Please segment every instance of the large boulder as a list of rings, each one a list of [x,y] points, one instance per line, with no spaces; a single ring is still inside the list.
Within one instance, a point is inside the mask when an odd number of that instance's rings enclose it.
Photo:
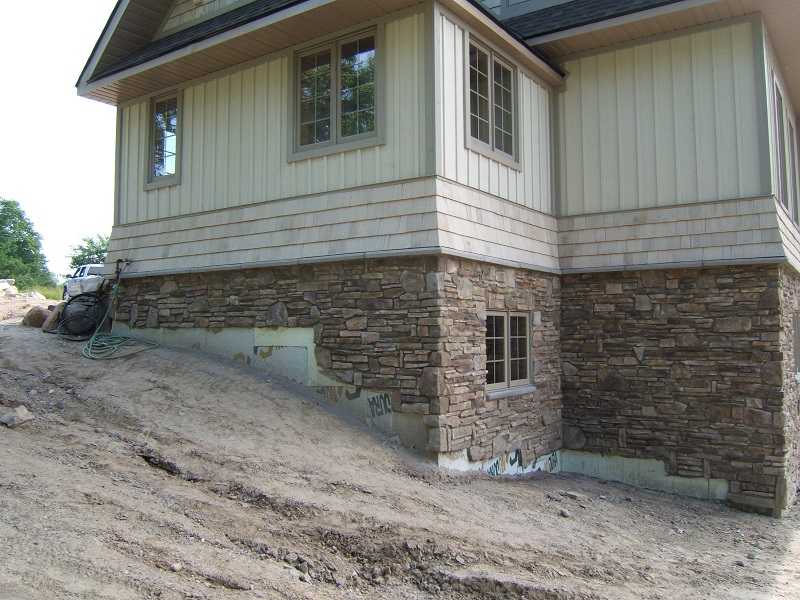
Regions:
[[[43,331],[48,332],[52,332],[57,330],[60,318],[63,308],[66,304],[66,302],[61,302],[53,308],[49,315],[42,325],[41,327]]]
[[[22,320],[22,325],[31,327],[41,328],[51,313],[45,308],[41,306],[33,306],[28,312]]]

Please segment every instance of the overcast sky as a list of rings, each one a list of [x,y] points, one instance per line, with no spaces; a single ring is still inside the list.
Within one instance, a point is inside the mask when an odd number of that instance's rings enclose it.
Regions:
[[[42,238],[42,248],[51,271],[62,276],[68,273],[70,247],[79,244],[84,237],[110,233],[113,219],[115,108],[77,96],[75,84],[117,0],[41,0],[37,2],[15,2],[0,0],[0,73],[3,82],[0,88],[0,197],[17,201]]]

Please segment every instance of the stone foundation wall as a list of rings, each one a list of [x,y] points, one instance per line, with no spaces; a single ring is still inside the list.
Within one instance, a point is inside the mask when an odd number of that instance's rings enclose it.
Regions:
[[[784,436],[786,441],[787,461],[785,470],[786,492],[787,500],[797,499],[797,495],[800,490],[800,375],[800,368],[795,351],[800,333],[796,326],[800,320],[800,275],[790,267],[786,266],[781,270],[781,301],[783,334],[782,341],[784,352],[783,370],[785,419]]]
[[[560,329],[560,278],[556,276],[464,260],[443,259],[442,270],[437,276],[441,278],[443,295],[441,303],[441,334],[446,337],[444,348],[447,364],[442,365],[438,379],[445,386],[444,403],[434,405],[427,422],[432,426],[429,448],[441,452],[467,451],[469,461],[480,461],[521,450],[523,465],[561,448]],[[531,332],[532,382],[535,389],[524,393],[485,393],[486,354],[485,343],[485,319],[487,311],[518,311],[530,314]]]
[[[783,373],[781,294],[782,274],[776,266],[568,275],[562,279],[562,331],[564,447],[615,456],[662,459],[668,474],[696,478],[726,479],[728,483],[732,502],[767,512],[780,512],[785,505],[787,418],[784,410]],[[798,295],[794,292],[788,294],[792,302]]]
[[[556,276],[443,257],[417,257],[405,259],[354,261],[277,268],[125,279],[116,318],[132,328],[314,328],[315,358],[323,372],[349,386],[388,391],[394,412],[418,415],[429,429],[428,450],[438,452],[468,451],[472,460],[482,460],[520,449],[526,462],[560,449],[559,281]],[[534,388],[525,394],[494,398],[485,394],[485,310],[527,311],[531,314]]]

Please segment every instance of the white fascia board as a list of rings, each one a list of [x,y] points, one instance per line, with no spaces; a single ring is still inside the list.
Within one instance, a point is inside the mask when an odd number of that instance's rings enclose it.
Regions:
[[[562,39],[596,31],[619,25],[630,23],[705,5],[717,3],[721,0],[686,0],[684,1],[621,16],[551,33],[524,39],[531,46],[538,45]]]
[[[265,27],[328,4],[333,3],[337,0],[309,0],[290,7],[230,30],[158,57],[147,62],[114,74],[101,80],[79,86],[79,94],[84,94],[114,82],[146,71],[219,44],[253,32]]]
[[[86,83],[90,77],[104,53],[117,27],[131,0],[120,0],[117,4],[100,38],[80,75],[76,86],[80,95],[87,90]]]

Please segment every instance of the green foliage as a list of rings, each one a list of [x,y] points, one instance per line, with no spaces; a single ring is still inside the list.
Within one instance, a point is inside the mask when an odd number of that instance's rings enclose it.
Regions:
[[[37,285],[30,288],[19,289],[20,292],[29,292],[33,291],[38,292],[50,300],[62,300],[63,294],[63,287],[59,286],[41,286]]]
[[[87,237],[83,238],[82,243],[71,247],[72,254],[70,256],[70,267],[74,268],[86,264],[100,264],[104,263],[108,248],[109,236],[103,234],[99,234],[93,237]]]
[[[48,286],[56,286],[53,274],[48,271],[46,264],[46,259],[41,250],[41,236],[37,233],[17,202],[0,198],[0,278],[14,279],[17,288],[22,289],[37,285]]]

